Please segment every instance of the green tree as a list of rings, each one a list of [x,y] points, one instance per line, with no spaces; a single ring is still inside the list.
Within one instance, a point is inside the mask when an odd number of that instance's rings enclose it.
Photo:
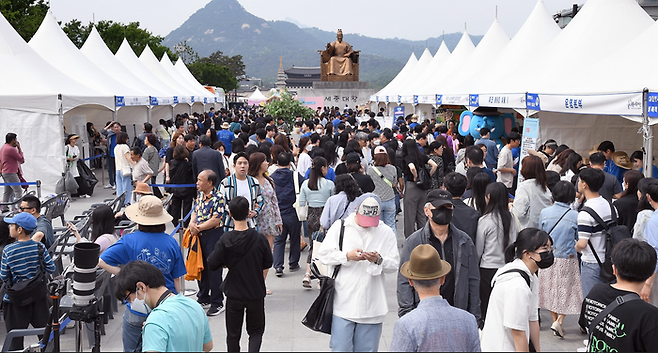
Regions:
[[[7,20],[25,41],[29,41],[37,31],[43,20],[49,8],[48,2],[43,0],[0,0],[0,12]]]
[[[296,116],[302,116],[305,120],[313,117],[315,113],[313,109],[303,106],[301,102],[293,98],[292,94],[285,90],[283,90],[280,95],[280,99],[275,99],[266,104],[264,108],[265,112],[275,117],[283,117],[290,127],[294,122]]]
[[[172,48],[181,60],[182,59],[185,64],[188,65],[195,62],[199,60],[199,56],[195,50],[187,44],[187,41],[183,41]]]
[[[128,42],[135,53],[140,56],[147,44],[159,60],[166,52],[172,61],[177,60],[178,56],[167,47],[161,44],[164,39],[163,37],[154,35],[146,29],[140,28],[139,22],[132,22],[126,25],[122,23],[111,21],[99,21],[95,25],[101,37],[112,53],[116,53],[125,38]],[[75,45],[80,49],[88,37],[94,24],[90,22],[86,27],[79,21],[74,19],[63,25],[63,30]]]
[[[219,50],[212,54],[208,57],[205,57],[198,60],[199,62],[216,64],[221,66],[225,66],[229,68],[233,75],[233,76],[238,77],[245,75],[245,67],[242,55],[235,55],[230,57],[225,55]]]
[[[228,67],[210,63],[196,62],[188,65],[188,68],[192,74],[201,84],[221,87],[227,92],[237,88],[238,86],[238,82],[235,76],[231,72]]]

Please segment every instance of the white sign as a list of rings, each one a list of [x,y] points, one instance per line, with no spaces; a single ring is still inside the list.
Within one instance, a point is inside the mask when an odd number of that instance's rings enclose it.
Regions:
[[[643,97],[642,92],[627,93],[602,95],[564,95],[538,94],[540,103],[540,109],[543,111],[548,111],[569,113],[619,115],[634,116],[641,116],[643,111]]]
[[[442,104],[447,105],[459,105],[468,106],[470,102],[470,96],[469,94],[466,94],[462,95],[443,95],[442,98]]]
[[[526,108],[526,96],[523,92],[519,94],[479,94],[479,105],[485,107],[492,107],[509,108],[522,109]]]

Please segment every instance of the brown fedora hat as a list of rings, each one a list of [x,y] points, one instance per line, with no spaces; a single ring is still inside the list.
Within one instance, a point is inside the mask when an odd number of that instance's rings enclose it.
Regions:
[[[441,259],[437,251],[432,245],[426,244],[421,244],[412,250],[409,261],[406,262],[401,266],[400,273],[405,277],[412,280],[430,280],[440,278],[449,273],[451,269],[451,265],[447,262]]]
[[[135,188],[135,190],[133,190],[133,193],[144,195],[151,195],[153,194],[150,189],[147,183],[137,182]]]

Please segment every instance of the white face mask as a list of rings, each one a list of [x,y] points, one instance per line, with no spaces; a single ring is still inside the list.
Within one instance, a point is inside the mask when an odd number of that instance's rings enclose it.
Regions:
[[[316,133],[319,133],[317,134],[322,135],[323,134],[323,130],[321,129],[316,129]]]
[[[148,315],[152,310],[145,302],[145,298],[146,294],[144,294],[144,299],[138,299],[137,297],[137,293],[138,289],[136,289],[135,295],[135,299],[130,303],[131,309],[132,310],[136,312]]]
[[[376,146],[379,146],[380,145],[380,141],[378,138],[377,140],[373,140],[373,144]]]
[[[309,143],[308,145],[307,143],[306,150],[310,152],[312,149],[313,145]]]

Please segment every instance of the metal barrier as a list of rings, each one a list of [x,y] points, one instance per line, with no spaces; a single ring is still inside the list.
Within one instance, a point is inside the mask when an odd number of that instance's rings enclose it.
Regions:
[[[0,186],[28,186],[35,185],[37,188],[37,197],[41,199],[41,181],[39,180],[34,181],[36,182],[29,182],[9,183],[0,183]]]

